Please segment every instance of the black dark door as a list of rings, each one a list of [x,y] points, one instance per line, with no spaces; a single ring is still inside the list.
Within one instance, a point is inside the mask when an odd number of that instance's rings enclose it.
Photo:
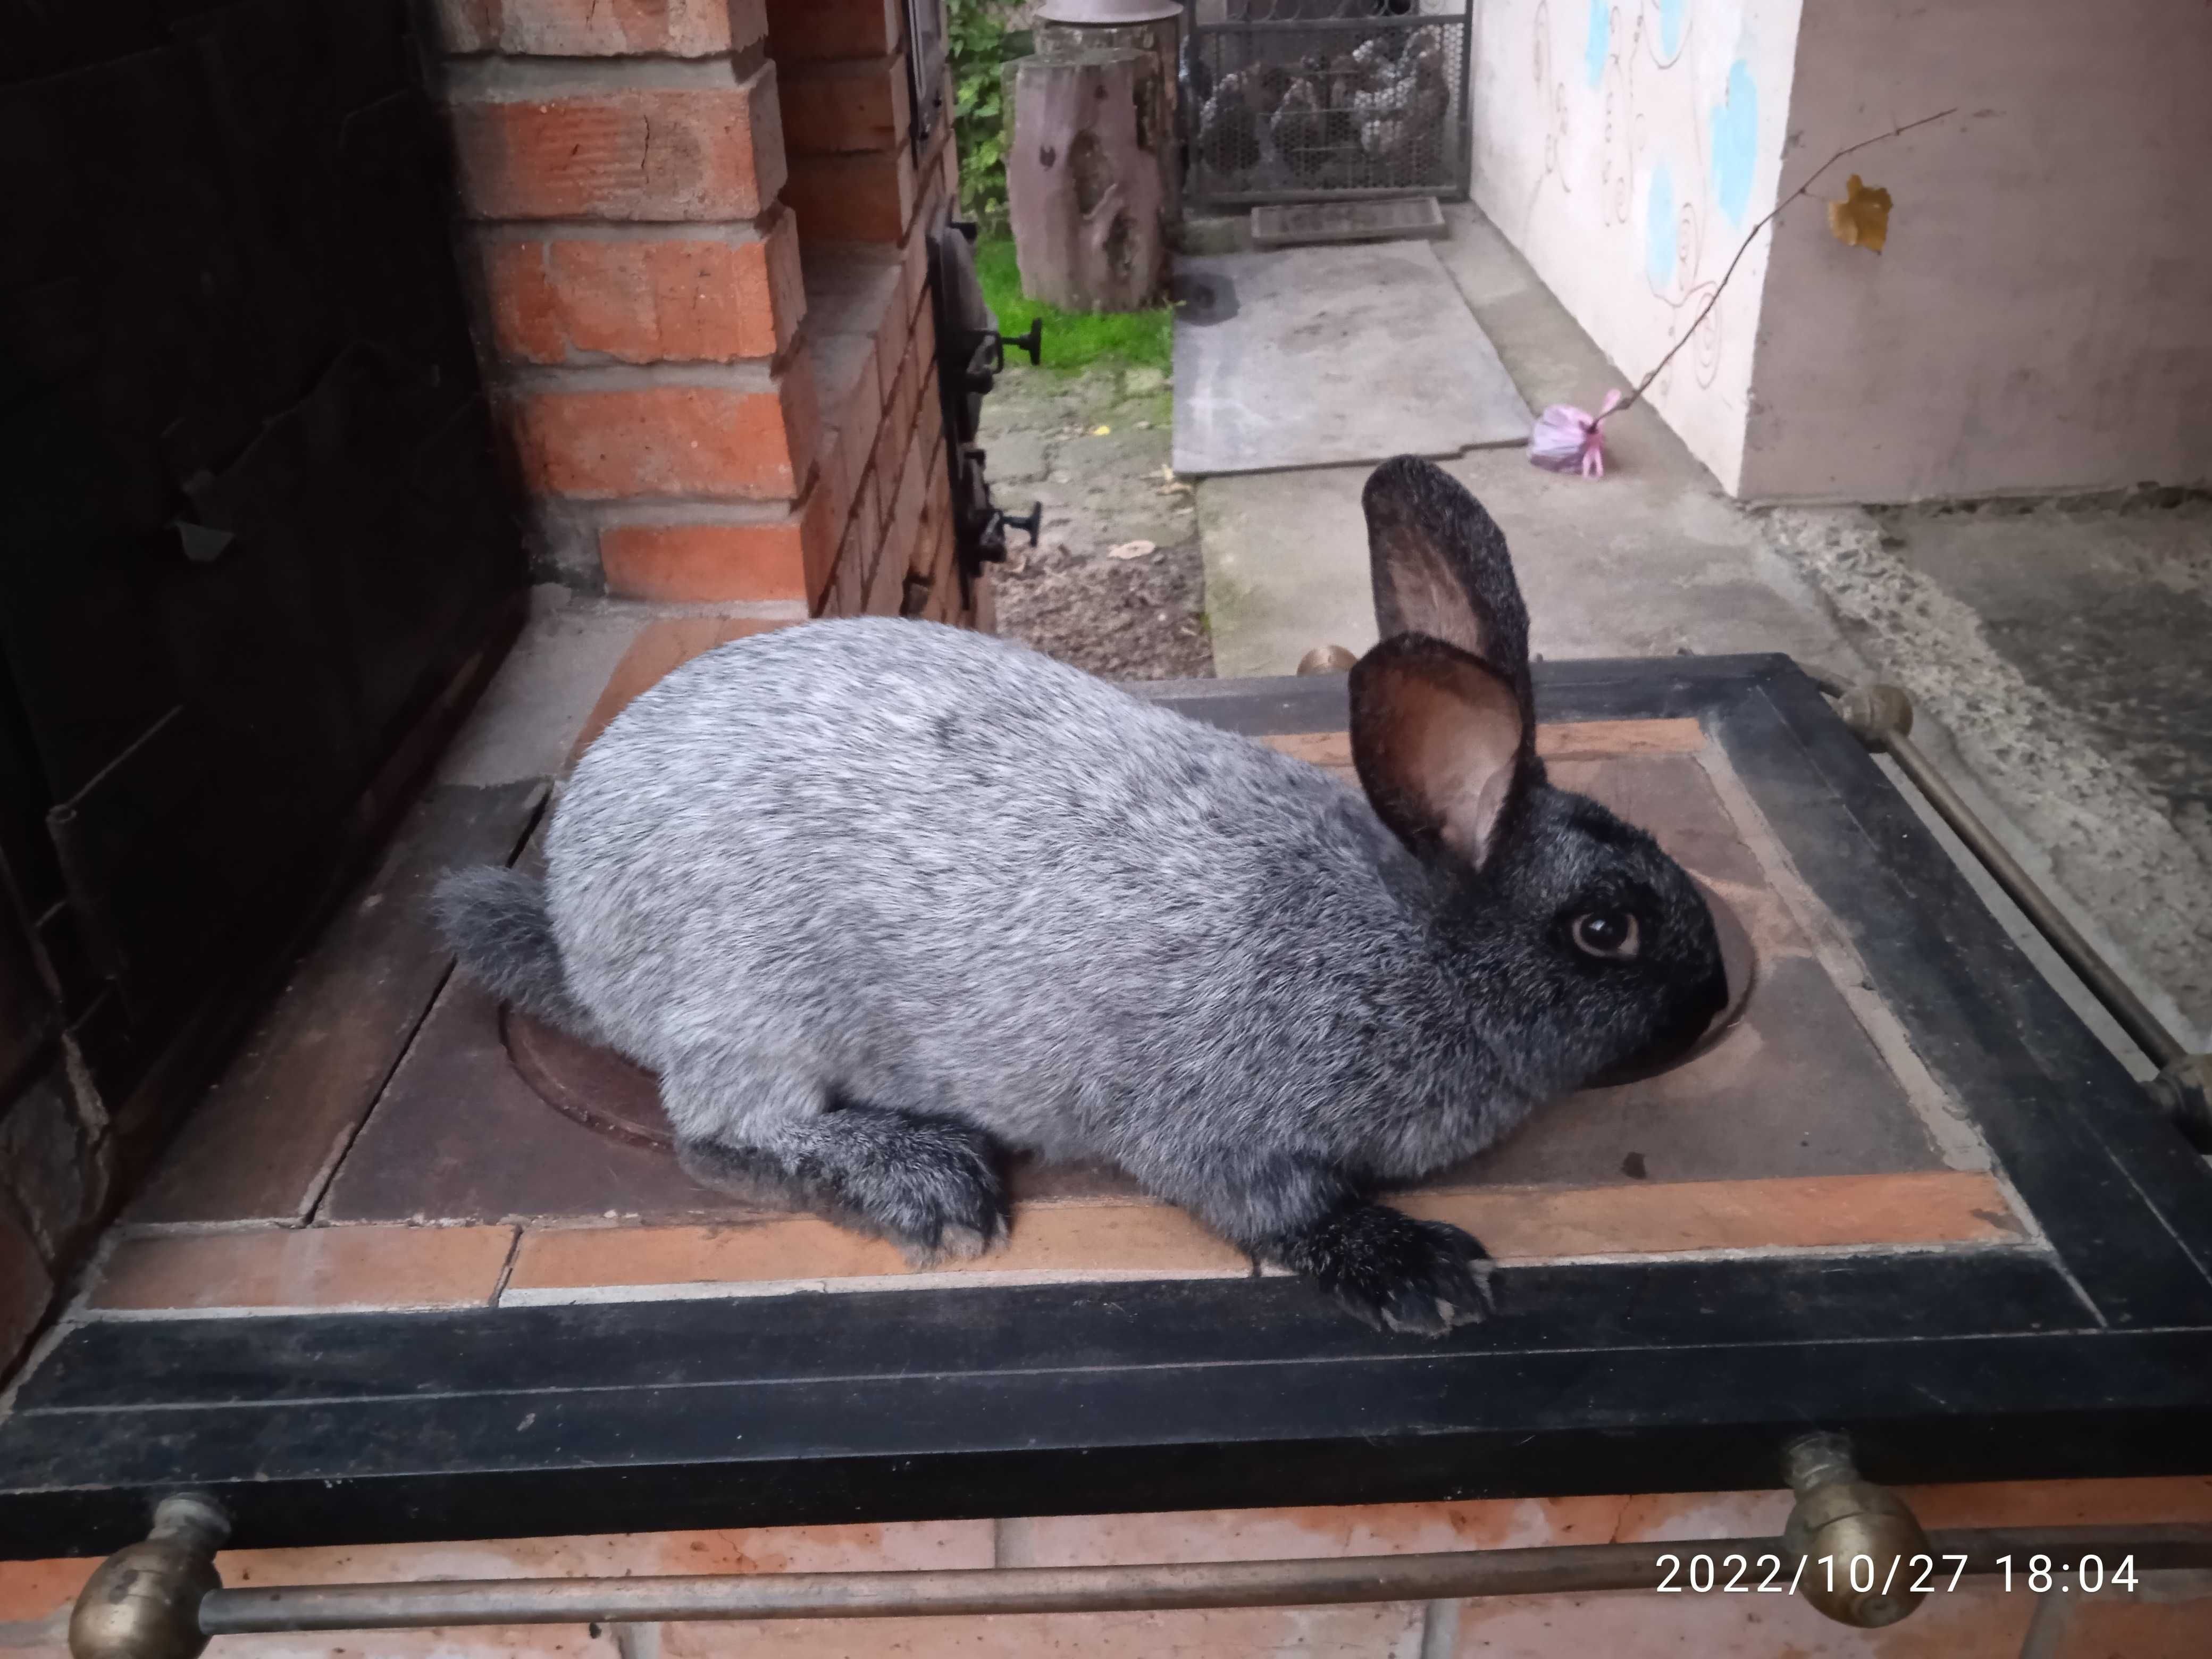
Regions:
[[[0,195],[9,204],[0,260],[0,755],[15,757],[0,854],[102,1095],[125,1094],[161,1051],[290,936],[331,879],[364,794],[441,692],[510,613],[523,563],[471,344],[453,256],[443,135],[422,88],[404,0],[142,0],[113,7],[0,0]]]

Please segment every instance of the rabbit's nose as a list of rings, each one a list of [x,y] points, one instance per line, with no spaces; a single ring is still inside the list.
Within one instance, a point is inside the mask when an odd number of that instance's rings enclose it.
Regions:
[[[1701,1000],[1705,1017],[1700,1030],[1700,1036],[1713,1034],[1723,1025],[1732,1013],[1734,1002],[1729,977],[1723,967],[1717,967],[1701,984]]]

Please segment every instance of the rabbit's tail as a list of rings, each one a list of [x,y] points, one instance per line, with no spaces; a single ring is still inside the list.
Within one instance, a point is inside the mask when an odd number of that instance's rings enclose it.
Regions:
[[[590,1040],[599,1040],[596,1023],[577,1000],[567,982],[540,879],[507,866],[481,866],[453,871],[437,884],[432,900],[433,916],[465,973],[500,998],[535,1018]]]

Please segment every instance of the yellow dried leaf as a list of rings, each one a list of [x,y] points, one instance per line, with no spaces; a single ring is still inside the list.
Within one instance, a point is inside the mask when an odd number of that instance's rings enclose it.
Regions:
[[[1886,244],[1887,222],[1893,204],[1890,193],[1886,188],[1867,188],[1856,173],[1848,179],[1846,200],[1827,203],[1831,232],[1845,246],[1862,246],[1879,253]]]

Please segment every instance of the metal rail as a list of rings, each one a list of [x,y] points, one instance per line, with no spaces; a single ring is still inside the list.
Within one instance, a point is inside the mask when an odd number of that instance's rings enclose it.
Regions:
[[[1740,1537],[1674,1542],[1553,1547],[1370,1558],[1123,1566],[352,1585],[212,1590],[199,1603],[199,1627],[206,1636],[477,1625],[940,1616],[1321,1605],[1657,1589],[1662,1583],[1726,1583],[1742,1557],[1741,1593],[1789,1594],[1795,1555],[1780,1537]],[[2135,1573],[2212,1566],[2212,1526],[2168,1526],[1945,1530],[1929,1534],[1928,1579],[1938,1589],[1952,1582],[1955,1558],[1964,1558],[1962,1577],[2001,1574],[2008,1558],[2015,1578],[2024,1580],[2036,1555],[2068,1566],[2094,1557],[2109,1571],[2130,1558]],[[1691,1562],[1711,1562],[1717,1582]]]
[[[2040,934],[2161,1074],[2151,1087],[2159,1102],[2192,1139],[2203,1145],[2212,1133],[2212,1110],[2205,1097],[2212,1066],[2174,1036],[2063,914],[1911,738],[1914,709],[1906,693],[1893,685],[1876,684],[1850,690],[1820,681],[1821,689],[1838,702],[1839,716],[1870,750],[1887,753]]]

